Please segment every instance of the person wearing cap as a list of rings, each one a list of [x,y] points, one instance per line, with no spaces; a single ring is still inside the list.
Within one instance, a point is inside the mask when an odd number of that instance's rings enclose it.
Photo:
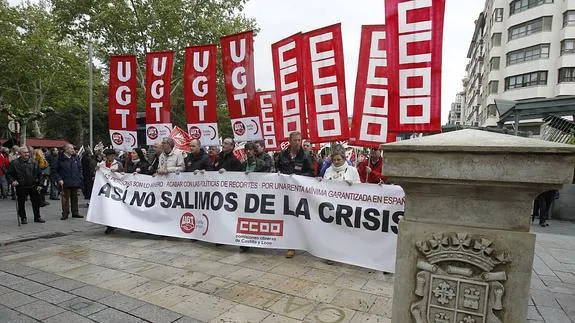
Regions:
[[[102,161],[97,164],[97,169],[100,168],[107,169],[113,172],[123,172],[123,168],[120,162],[116,161],[116,151],[111,148],[103,150],[104,158]],[[109,234],[113,232],[116,228],[115,227],[107,226],[106,231],[105,229],[105,234]]]

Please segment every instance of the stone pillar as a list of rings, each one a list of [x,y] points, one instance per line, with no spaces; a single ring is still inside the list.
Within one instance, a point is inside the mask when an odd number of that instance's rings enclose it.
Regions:
[[[542,191],[558,188],[572,181],[575,162],[575,146],[554,143],[475,130],[463,130],[382,145],[385,160],[383,172],[394,183],[402,186],[406,194],[405,218],[400,222],[399,230],[392,317],[392,322],[465,323],[525,322],[526,318],[536,235],[529,233],[533,200]]]

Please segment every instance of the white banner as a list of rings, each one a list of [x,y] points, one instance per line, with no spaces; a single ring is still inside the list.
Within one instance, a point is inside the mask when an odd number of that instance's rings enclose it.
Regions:
[[[197,123],[193,124],[187,124],[188,129],[188,133],[192,139],[199,139],[201,143],[202,147],[209,146],[216,146],[220,145],[218,130],[218,126],[217,123]]]
[[[305,250],[318,257],[388,272],[394,272],[397,237],[397,225],[403,214],[405,197],[401,187],[392,185],[355,184],[351,186],[344,182],[325,181],[319,182],[314,178],[263,173],[228,172],[223,174],[208,171],[204,174],[185,173],[154,176],[115,173],[100,169],[97,173],[87,218],[91,222],[114,227],[160,235],[201,240],[221,244],[268,248]]]
[[[138,147],[137,136],[137,131],[119,130],[114,130],[110,129],[109,131],[112,144],[113,148],[117,150],[131,152],[134,148]]]
[[[165,123],[161,124],[146,124],[146,144],[150,146],[157,143],[161,143],[163,139],[169,136],[173,128],[172,123]]]

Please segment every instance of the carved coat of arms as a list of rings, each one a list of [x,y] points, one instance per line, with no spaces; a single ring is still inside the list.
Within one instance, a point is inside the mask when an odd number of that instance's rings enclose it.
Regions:
[[[456,233],[442,234],[434,234],[431,239],[417,242],[416,247],[424,258],[418,258],[415,294],[422,298],[411,305],[410,310],[415,323],[501,323],[500,318],[495,314],[503,309],[502,302],[504,287],[502,283],[506,280],[506,271],[494,271],[496,266],[504,265],[510,262],[509,254],[505,252],[497,252],[493,249],[491,240],[479,237],[472,237],[467,233]]]

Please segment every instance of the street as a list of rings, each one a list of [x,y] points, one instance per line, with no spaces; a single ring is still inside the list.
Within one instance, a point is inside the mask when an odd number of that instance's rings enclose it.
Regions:
[[[60,221],[59,200],[40,210],[46,224],[33,223],[29,202],[27,208],[29,223],[18,228],[14,200],[0,200],[0,322],[291,322],[390,322],[394,279],[392,275],[344,264],[327,265],[324,260],[299,251],[293,259],[286,259],[282,250],[254,249],[247,253],[240,253],[239,248],[150,235],[119,230],[110,235],[104,235],[104,227],[78,219]],[[537,239],[528,318],[530,322],[575,322],[575,223],[551,221],[547,228],[533,227]],[[81,208],[81,214],[86,215],[87,208]]]

